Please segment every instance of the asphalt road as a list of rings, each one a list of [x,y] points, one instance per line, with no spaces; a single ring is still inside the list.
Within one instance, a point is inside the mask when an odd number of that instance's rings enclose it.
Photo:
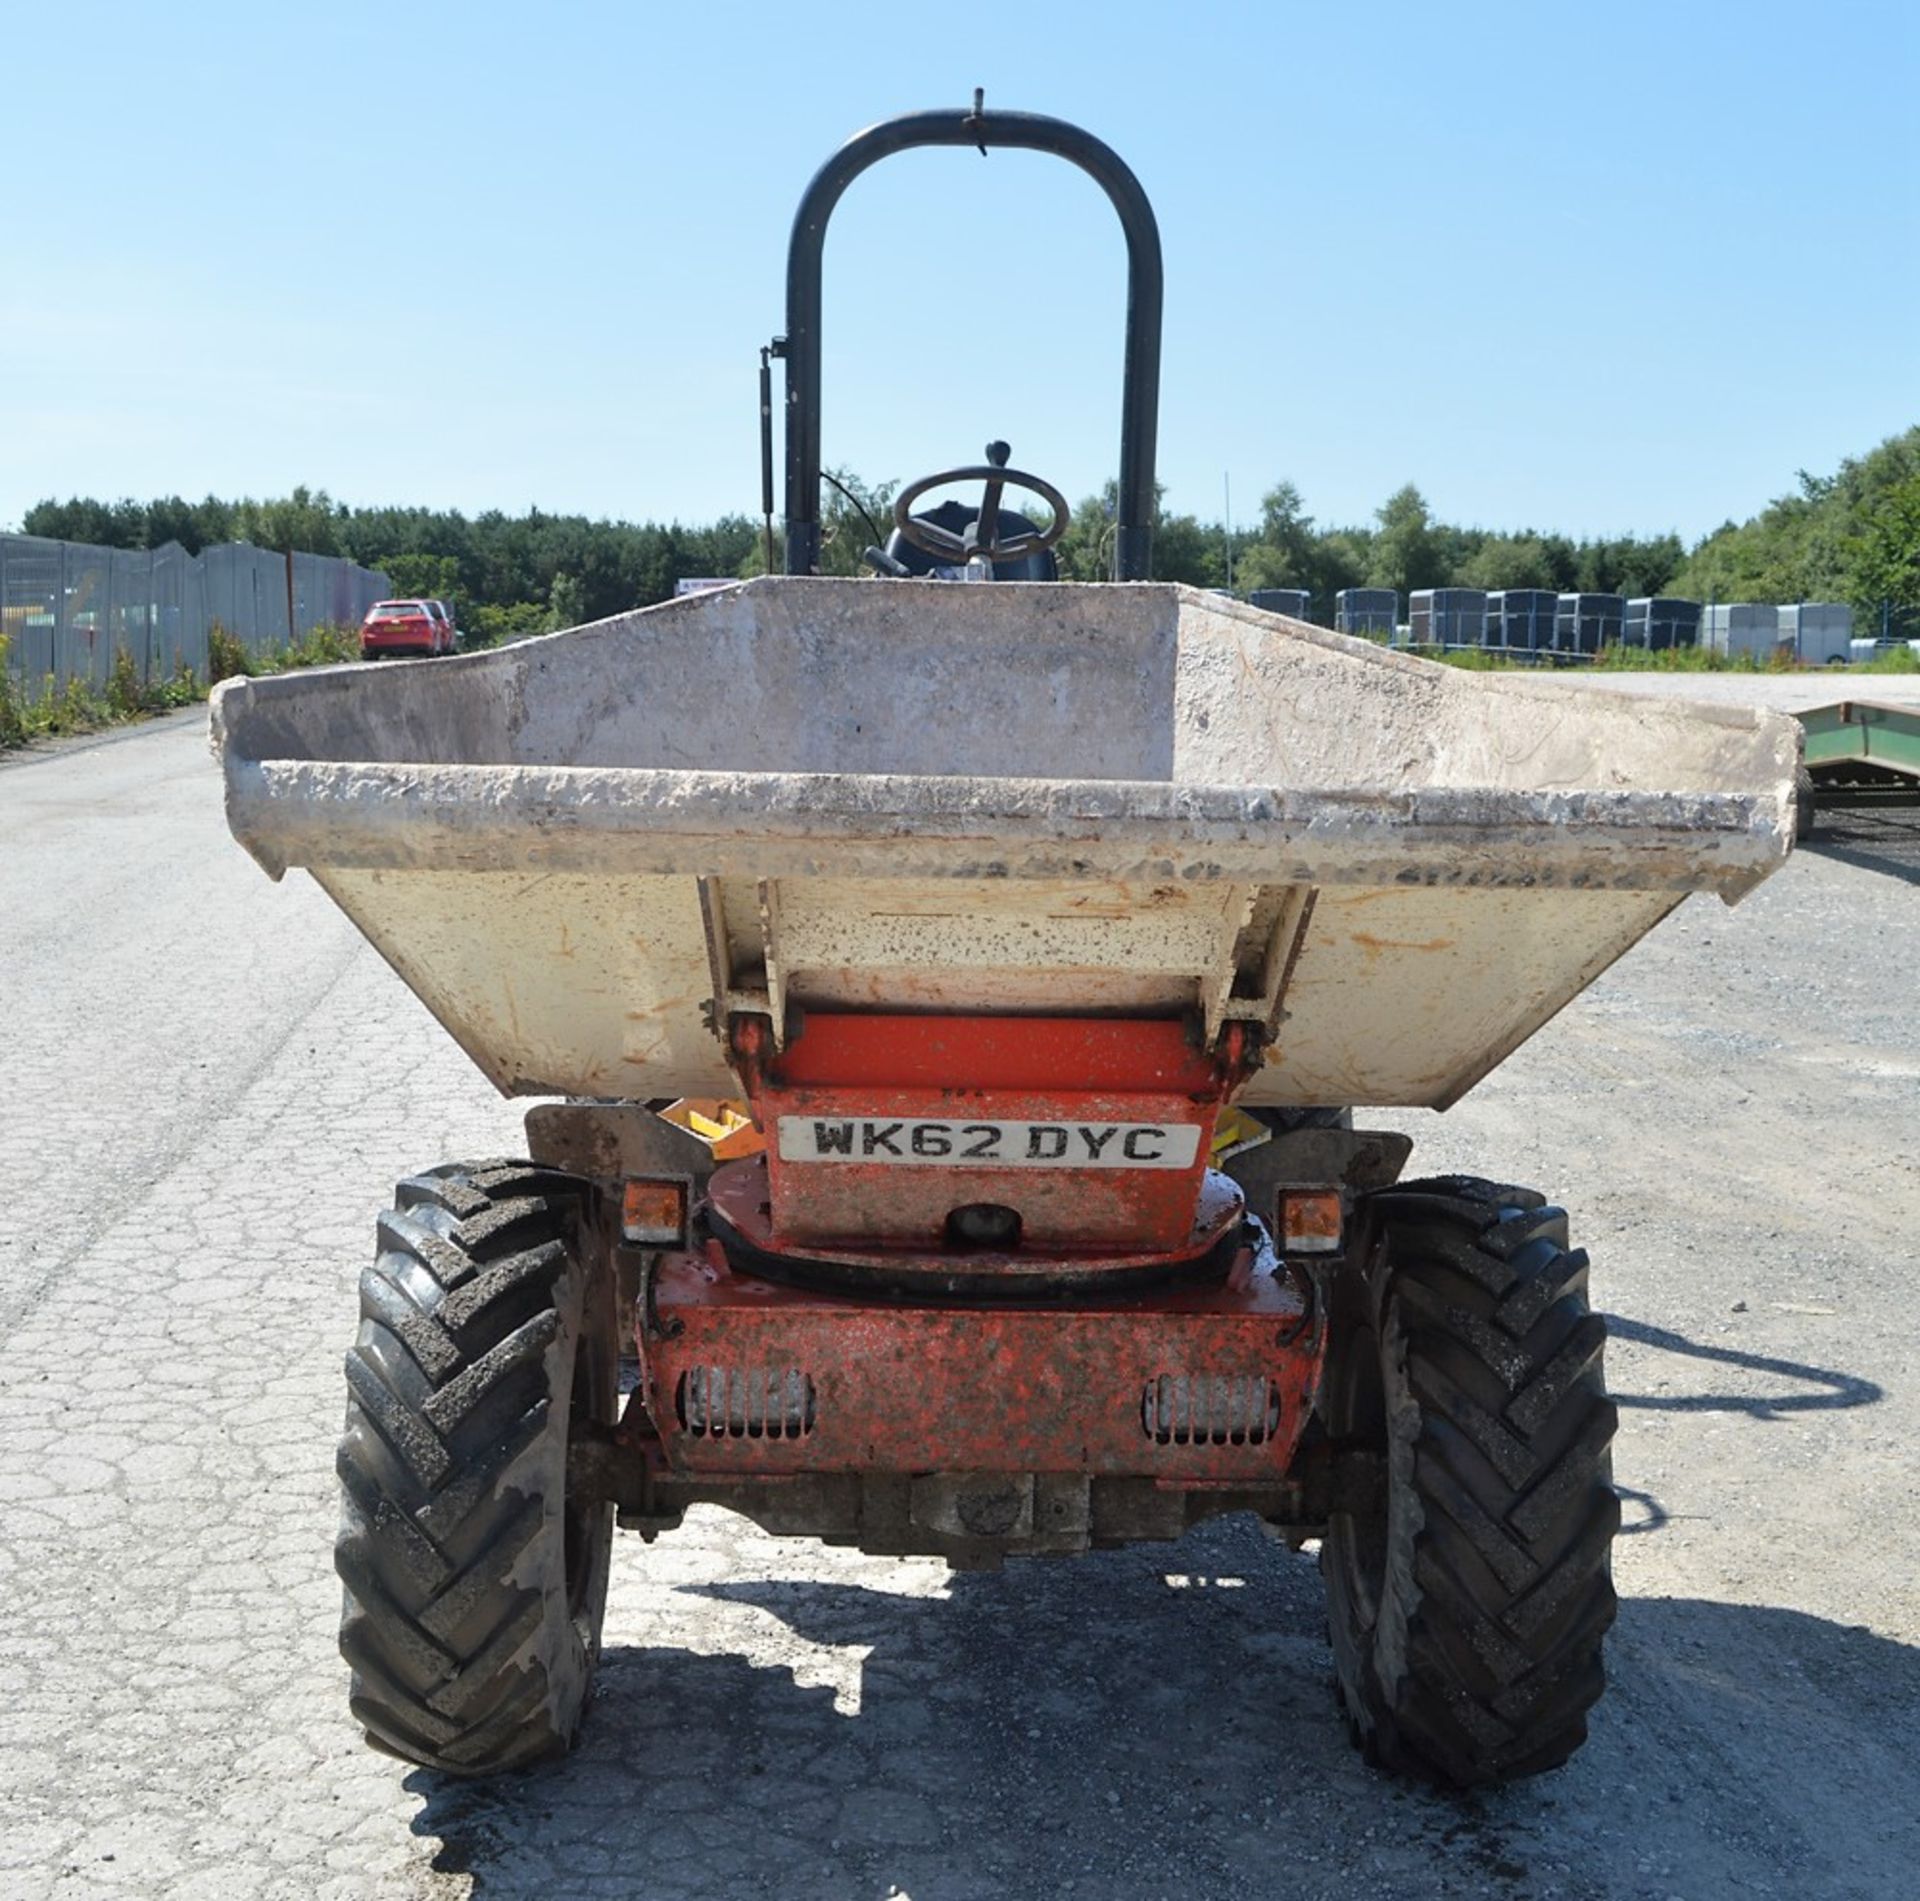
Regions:
[[[1493,1797],[1454,1802],[1383,1781],[1353,1758],[1331,1705],[1315,1568],[1235,1522],[1183,1542],[979,1577],[772,1540],[714,1511],[652,1547],[620,1541],[601,1694],[572,1760],[500,1787],[459,1786],[368,1753],[347,1717],[335,1639],[332,1458],[358,1267],[392,1177],[424,1162],[515,1149],[517,1120],[309,882],[272,886],[227,839],[199,712],[107,739],[0,767],[0,1896],[79,1897],[1055,1897],[1889,1897],[1913,1894],[1920,1851],[1920,1421],[1911,1282],[1920,1211],[1920,855],[1907,831],[1805,852],[1737,910],[1695,899],[1448,1117],[1411,1116],[1418,1169],[1470,1168],[1548,1187],[1570,1206],[1616,1328],[1623,1609],[1592,1743],[1567,1771]]]

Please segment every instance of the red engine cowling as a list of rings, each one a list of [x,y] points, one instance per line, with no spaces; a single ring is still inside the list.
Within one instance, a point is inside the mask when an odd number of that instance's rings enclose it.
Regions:
[[[763,1019],[736,1022],[733,1045],[767,1152],[714,1173],[695,1247],[660,1259],[639,1322],[645,1398],[667,1474],[706,1478],[861,1472],[1063,1474],[1150,1479],[1177,1488],[1258,1486],[1284,1477],[1313,1404],[1322,1334],[1310,1283],[1277,1260],[1231,1182],[1207,1168],[1216,1117],[1248,1064],[1237,1026],[1209,1053],[1179,1020],[809,1015],[783,1050],[774,1050]]]

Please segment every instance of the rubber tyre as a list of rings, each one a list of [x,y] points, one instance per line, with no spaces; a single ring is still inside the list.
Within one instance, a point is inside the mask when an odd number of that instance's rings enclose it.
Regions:
[[[340,1647],[352,1670],[351,1707],[375,1747],[428,1767],[468,1777],[518,1769],[568,1749],[588,1701],[600,1644],[613,1528],[611,1506],[570,1503],[565,1490],[570,1422],[615,1418],[618,1373],[610,1275],[588,1272],[579,1244],[585,1185],[525,1162],[438,1167],[398,1184],[393,1209],[379,1218],[377,1258],[361,1277],[359,1335],[345,1362],[349,1396],[338,1462],[344,1507],[335,1560],[345,1591]]]
[[[1384,1479],[1368,1499],[1332,1516],[1321,1549],[1337,1687],[1356,1742],[1375,1765],[1447,1787],[1508,1783],[1562,1765],[1586,1739],[1588,1713],[1604,1690],[1603,1639],[1616,1614],[1609,1554],[1620,1516],[1609,1454],[1618,1416],[1603,1387],[1604,1322],[1587,1307],[1587,1256],[1568,1250],[1565,1214],[1535,1194],[1465,1177],[1400,1185],[1367,1198],[1371,1264],[1336,1287],[1323,1415],[1333,1441],[1384,1451]]]
[[[1818,788],[1810,770],[1803,766],[1796,772],[1795,793],[1795,844],[1802,843],[1814,836],[1818,823]]]

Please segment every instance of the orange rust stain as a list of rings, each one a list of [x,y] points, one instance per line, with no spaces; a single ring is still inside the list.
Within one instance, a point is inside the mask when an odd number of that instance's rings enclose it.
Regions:
[[[1354,893],[1323,894],[1321,902],[1342,908],[1353,908],[1378,902],[1404,899],[1408,895],[1406,889],[1397,887],[1358,891]]]
[[[1040,914],[1050,921],[1077,921],[1086,917],[1122,919],[1135,915],[1141,907],[1137,900],[1124,896],[1114,897],[1090,894],[1068,898],[1063,909],[1050,909]],[[1158,893],[1149,902],[1159,901]]]
[[[1456,939],[1443,937],[1420,941],[1386,939],[1363,932],[1353,932],[1350,941],[1361,947],[1371,958],[1386,950],[1397,950],[1432,953],[1454,948]]]

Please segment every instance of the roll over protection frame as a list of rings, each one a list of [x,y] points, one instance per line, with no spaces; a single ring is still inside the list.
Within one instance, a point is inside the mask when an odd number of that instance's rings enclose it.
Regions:
[[[917,147],[960,146],[1036,150],[1069,160],[1103,186],[1120,219],[1128,246],[1129,263],[1119,476],[1113,578],[1124,581],[1149,579],[1155,502],[1155,468],[1163,290],[1162,258],[1157,224],[1146,194],[1131,170],[1110,147],[1081,128],[1051,116],[1013,112],[987,114],[978,90],[971,110],[937,110],[895,117],[856,134],[815,173],[796,211],[787,258],[787,333],[777,346],[786,363],[785,572],[795,576],[815,572],[820,552],[822,259],[827,225],[840,197],[856,177],[883,158]]]

